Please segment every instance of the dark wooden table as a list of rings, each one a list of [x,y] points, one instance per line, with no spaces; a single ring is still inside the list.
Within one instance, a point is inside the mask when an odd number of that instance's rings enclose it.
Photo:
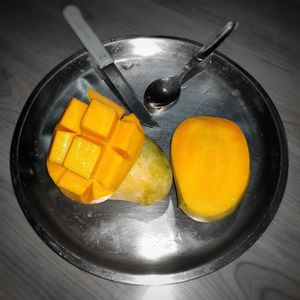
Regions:
[[[133,286],[111,282],[88,274],[69,264],[49,249],[39,238],[25,219],[14,194],[10,178],[9,153],[13,131],[22,107],[32,90],[45,74],[66,57],[82,47],[62,18],[61,10],[70,1],[48,0],[33,1],[1,0],[0,7],[0,163],[0,186],[1,190],[0,213],[0,299],[181,299],[300,299],[300,87],[299,73],[300,67],[300,3],[296,0],[279,1],[263,0],[248,1],[244,0],[218,1],[202,0],[140,0],[123,1],[119,0],[73,1],[82,8],[90,24],[102,40],[125,35],[167,35],[183,37],[203,42],[218,28],[229,19],[239,20],[240,28],[219,48],[222,52],[237,62],[258,80],[273,100],[282,118],[288,138],[290,163],[288,184],[281,206],[273,221],[260,239],[242,256],[217,272],[202,278],[179,284],[157,287]]]

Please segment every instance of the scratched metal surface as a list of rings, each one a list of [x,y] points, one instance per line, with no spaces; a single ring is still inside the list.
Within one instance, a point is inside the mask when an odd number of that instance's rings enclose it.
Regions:
[[[27,218],[40,237],[57,253],[68,261],[82,269],[101,277],[121,282],[139,284],[163,284],[183,281],[205,275],[218,269],[236,258],[252,245],[272,220],[280,203],[286,182],[287,170],[287,146],[280,119],[271,101],[255,80],[227,58],[219,54],[213,56],[206,70],[198,74],[184,84],[180,100],[176,106],[165,113],[154,117],[160,123],[160,130],[145,128],[146,132],[157,141],[168,155],[171,135],[177,125],[187,117],[194,115],[210,115],[228,118],[238,123],[246,136],[251,153],[251,177],[249,187],[238,210],[225,220],[209,224],[195,222],[178,209],[174,185],[167,197],[160,202],[150,207],[119,201],[108,201],[102,204],[90,206],[77,204],[65,198],[57,189],[47,174],[45,162],[53,128],[71,97],[77,97],[87,102],[85,89],[89,86],[118,101],[102,79],[95,73],[85,52],[81,51],[64,62],[43,79],[30,97],[20,117],[13,140],[11,156],[11,169],[14,188],[20,204]],[[147,85],[155,79],[175,74],[189,59],[200,45],[191,41],[167,38],[129,38],[109,42],[107,46],[124,75],[141,97]]]

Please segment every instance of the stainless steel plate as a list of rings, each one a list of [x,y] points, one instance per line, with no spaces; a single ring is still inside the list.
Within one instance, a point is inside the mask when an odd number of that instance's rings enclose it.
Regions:
[[[11,151],[11,170],[14,189],[21,207],[36,232],[53,250],[66,260],[84,270],[107,279],[134,284],[163,284],[183,281],[202,276],[218,269],[238,257],[255,242],[272,220],[281,201],[286,184],[288,167],[287,146],[284,130],[276,109],[267,95],[253,78],[232,61],[219,53],[213,55],[207,70],[198,74],[184,84],[180,100],[175,107],[157,117],[161,130],[146,130],[161,146],[168,154],[172,134],[177,125],[187,117],[194,115],[210,115],[228,118],[238,123],[246,136],[251,152],[251,177],[249,187],[238,210],[225,220],[209,224],[198,223],[189,218],[176,207],[177,201],[174,186],[166,199],[150,207],[119,201],[108,201],[102,204],[91,206],[77,204],[65,198],[57,189],[47,173],[45,162],[53,128],[71,97],[77,97],[86,101],[86,88],[91,86],[111,98],[116,98],[94,71],[85,51],[80,51],[64,61],[46,76],[32,93],[21,114],[14,135]],[[106,45],[126,78],[132,84],[138,95],[142,97],[146,86],[155,79],[175,74],[200,47],[198,43],[182,39],[153,37],[137,37],[110,41]]]

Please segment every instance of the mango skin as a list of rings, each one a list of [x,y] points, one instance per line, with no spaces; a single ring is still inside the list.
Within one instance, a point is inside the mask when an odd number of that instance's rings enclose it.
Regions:
[[[236,123],[226,119],[214,117],[200,116],[195,116],[185,120],[178,126],[173,135],[171,146],[171,158],[178,200],[178,205],[181,210],[194,220],[202,222],[211,222],[220,220],[230,215],[238,206],[245,192],[249,182],[250,172],[250,155],[246,139],[243,133]]]
[[[119,187],[112,195],[110,199],[129,201],[145,205],[151,205],[161,200],[167,196],[171,187],[173,178],[171,166],[167,157],[160,147],[151,139],[145,135],[145,141],[140,155],[136,162]]]

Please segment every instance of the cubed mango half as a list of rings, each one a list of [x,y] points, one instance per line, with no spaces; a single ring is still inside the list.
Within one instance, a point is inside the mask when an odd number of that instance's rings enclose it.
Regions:
[[[144,143],[144,131],[138,119],[132,113],[124,117],[125,109],[109,99],[99,94],[90,88],[87,95],[90,99],[90,103],[86,104],[75,98],[71,100],[61,118],[55,128],[49,150],[47,161],[47,167],[50,176],[62,193],[72,200],[86,204],[107,198],[117,189],[133,166],[139,156]]]

